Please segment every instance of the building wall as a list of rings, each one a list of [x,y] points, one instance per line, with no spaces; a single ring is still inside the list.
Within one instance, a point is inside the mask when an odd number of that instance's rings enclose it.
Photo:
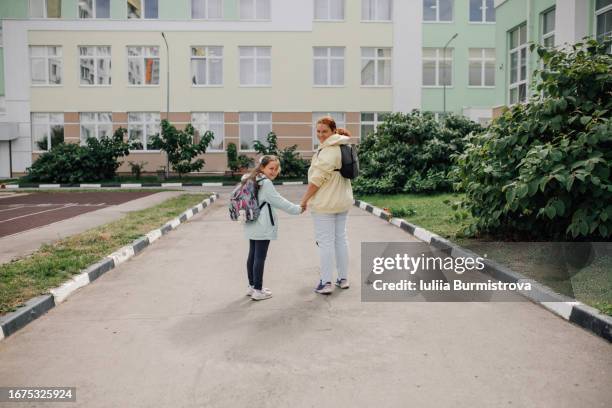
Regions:
[[[458,37],[453,40],[449,46],[454,51],[453,64],[453,85],[446,88],[446,111],[462,114],[465,108],[482,108],[491,107],[495,100],[495,88],[469,88],[468,73],[469,63],[468,59],[469,53],[469,48],[495,48],[495,23],[469,23],[469,0],[455,0],[454,7],[454,18],[452,23],[422,22],[423,34],[422,47],[442,48],[454,34],[458,32]],[[443,111],[443,87],[434,88],[422,87],[422,109],[438,112]]]

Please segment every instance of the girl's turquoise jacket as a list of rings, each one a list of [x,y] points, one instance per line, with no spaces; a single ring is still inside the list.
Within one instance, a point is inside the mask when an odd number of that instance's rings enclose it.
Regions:
[[[293,215],[297,215],[301,213],[301,207],[292,203],[281,196],[275,188],[271,180],[264,176],[258,176],[257,181],[259,185],[258,198],[260,205],[265,202],[270,203],[272,216],[274,220],[274,226],[270,219],[270,211],[267,204],[263,206],[257,220],[245,223],[244,228],[245,238],[255,240],[277,240],[279,220],[276,214],[276,208]]]

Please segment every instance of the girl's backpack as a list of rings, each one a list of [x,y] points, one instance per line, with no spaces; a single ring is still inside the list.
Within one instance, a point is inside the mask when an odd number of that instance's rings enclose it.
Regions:
[[[247,222],[256,220],[258,218],[260,211],[260,207],[258,201],[258,183],[249,178],[246,182],[240,182],[231,193],[229,204],[229,210],[230,218],[235,221],[239,220],[242,214],[244,220]]]

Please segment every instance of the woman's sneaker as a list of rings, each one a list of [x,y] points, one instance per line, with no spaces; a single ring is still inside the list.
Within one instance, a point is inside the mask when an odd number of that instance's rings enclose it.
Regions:
[[[342,289],[347,289],[350,287],[347,279],[337,279],[335,283],[335,285],[341,288]]]
[[[246,295],[248,297],[252,296],[252,295],[254,291],[254,287],[252,286],[250,286],[247,288]],[[271,294],[272,293],[270,289],[268,288],[262,288],[262,291],[266,292]]]
[[[271,292],[267,292],[263,290],[261,290],[253,289],[253,294],[251,295],[251,299],[255,301],[268,299],[272,297],[272,296]]]
[[[318,286],[314,289],[315,292],[321,294],[328,294],[332,293],[334,289],[331,283],[332,282],[328,282],[324,283],[320,281]]]

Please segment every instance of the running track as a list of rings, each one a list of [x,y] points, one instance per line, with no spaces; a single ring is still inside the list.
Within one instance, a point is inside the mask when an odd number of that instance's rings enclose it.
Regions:
[[[36,193],[4,198],[0,198],[0,237],[3,237],[46,225],[82,214],[122,203],[153,194],[153,192],[141,191],[139,192],[69,192],[47,193]]]

